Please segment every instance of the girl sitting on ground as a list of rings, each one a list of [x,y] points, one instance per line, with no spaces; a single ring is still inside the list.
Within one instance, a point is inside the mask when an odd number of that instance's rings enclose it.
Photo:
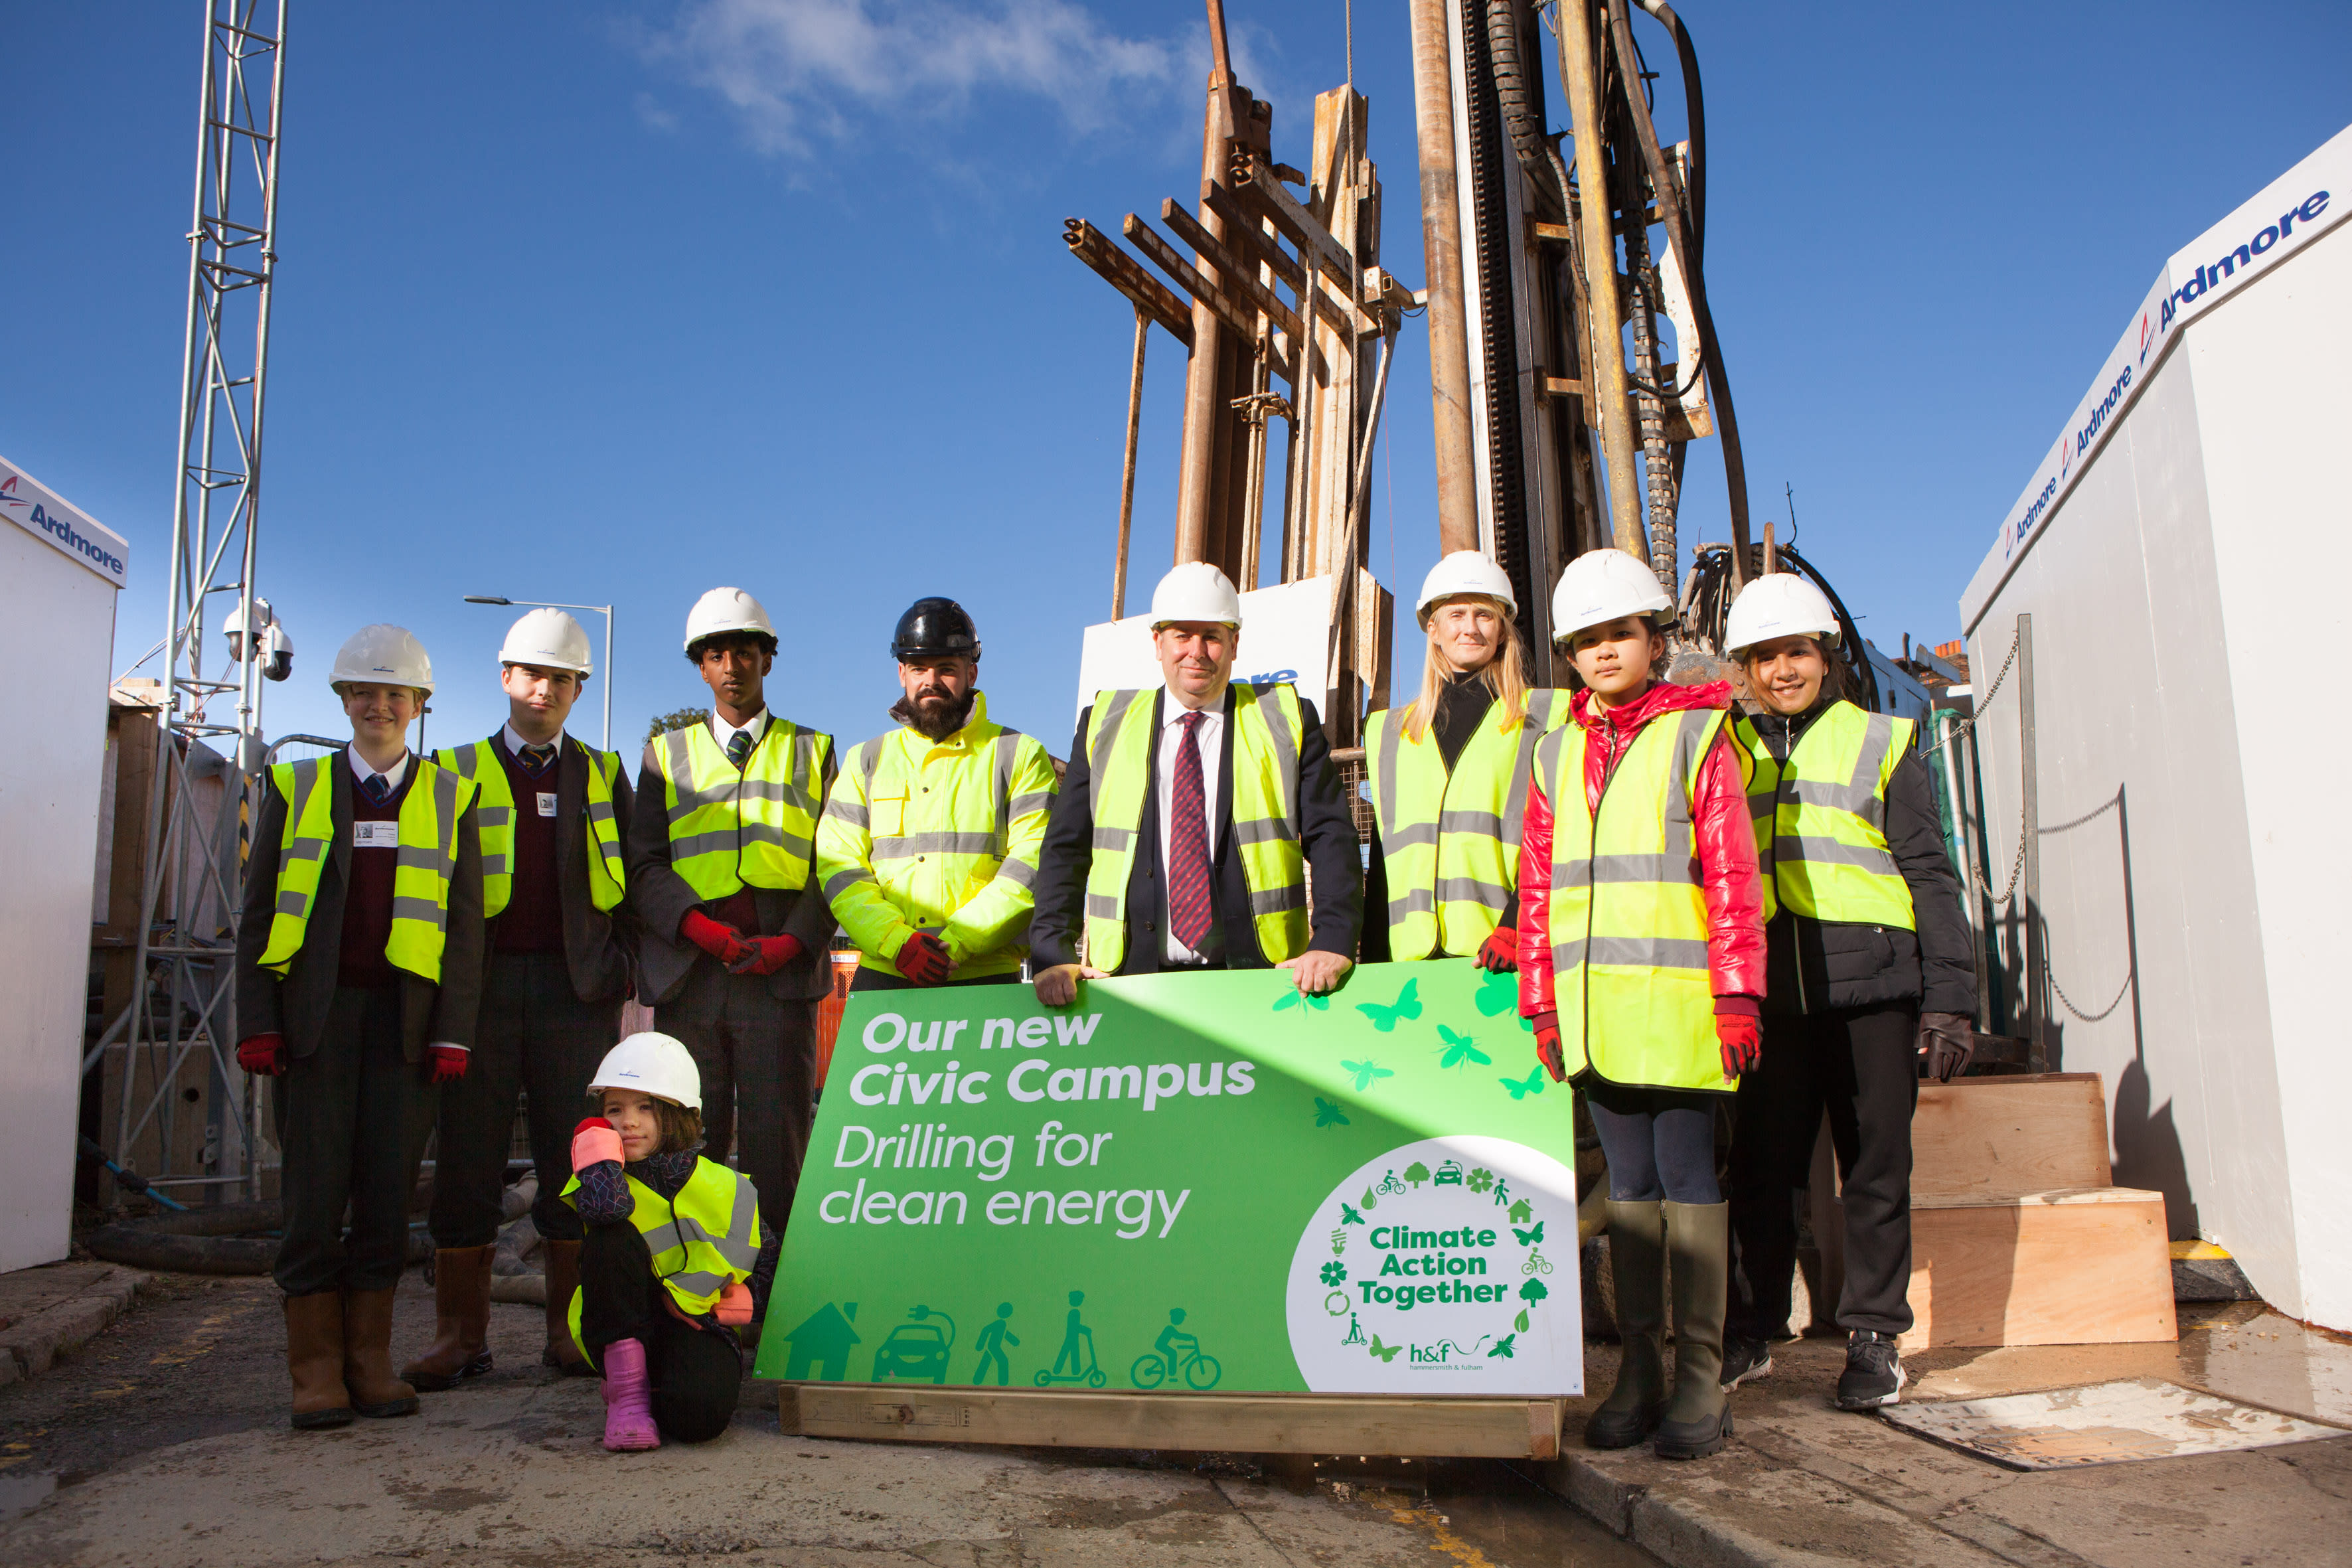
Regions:
[[[646,1031],[625,1038],[606,1055],[588,1089],[600,1111],[579,1123],[572,1145],[573,1175],[561,1196],[576,1208],[584,1225],[579,1283],[568,1313],[573,1340],[602,1376],[607,1413],[604,1446],[616,1452],[658,1448],[662,1435],[684,1442],[708,1442],[730,1421],[744,1371],[737,1328],[763,1314],[782,1236],[761,1224],[756,1191],[748,1177],[703,1156],[699,1075],[688,1047],[671,1037]]]

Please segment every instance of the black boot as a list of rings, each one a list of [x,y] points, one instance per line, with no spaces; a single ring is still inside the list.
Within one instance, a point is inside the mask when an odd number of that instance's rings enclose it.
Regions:
[[[1663,1204],[1674,1299],[1676,1351],[1675,1392],[1656,1429],[1654,1447],[1659,1458],[1702,1458],[1720,1450],[1733,1429],[1727,1396],[1720,1385],[1728,1264],[1728,1204],[1696,1205]]]
[[[1664,1227],[1659,1202],[1610,1202],[1607,1205],[1611,1262],[1622,1351],[1617,1380],[1608,1398],[1588,1417],[1583,1438],[1589,1448],[1610,1449],[1630,1447],[1642,1442],[1658,1426],[1665,1394],[1663,1362],[1664,1296]]]

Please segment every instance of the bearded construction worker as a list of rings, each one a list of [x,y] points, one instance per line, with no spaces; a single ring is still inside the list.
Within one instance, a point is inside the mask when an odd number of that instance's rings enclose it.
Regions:
[[[1353,963],[1361,903],[1360,847],[1316,710],[1287,683],[1255,686],[1231,680],[1242,627],[1237,591],[1212,563],[1177,565],[1157,584],[1152,602],[1153,641],[1164,684],[1150,690],[1101,691],[1081,716],[1041,857],[1031,938],[1037,998],[1048,1007],[1070,1004],[1081,979],[1187,969],[1285,967],[1305,994],[1334,990]]]
[[[436,753],[435,761],[477,785],[488,950],[470,1070],[442,1090],[431,1228],[436,1245],[436,1335],[432,1347],[401,1372],[420,1391],[438,1391],[489,1371],[489,1289],[518,1089],[526,1092],[538,1194],[531,1216],[545,1245],[548,1295],[545,1364],[588,1373],[562,1313],[577,1282],[582,1231],[577,1211],[559,1198],[569,1175],[573,1113],[599,1061],[619,1035],[619,1010],[631,984],[632,923],[624,912],[624,851],[633,795],[620,758],[566,735],[565,721],[593,671],[589,641],[579,623],[559,608],[533,608],[513,624],[499,654],[509,718],[494,736]]]
[[[1429,645],[1420,692],[1405,708],[1374,712],[1366,725],[1367,768],[1376,824],[1367,873],[1368,915],[1360,955],[1365,963],[1465,957],[1490,972],[1517,970],[1517,868],[1531,760],[1538,739],[1568,716],[1567,692],[1530,687],[1516,623],[1517,602],[1507,574],[1483,552],[1465,551],[1446,554],[1426,575],[1416,609]]]
[[[381,625],[361,628],[340,650],[329,678],[352,725],[352,742],[324,757],[271,766],[251,845],[236,952],[238,1061],[249,1072],[278,1079],[272,1100],[282,1163],[284,1230],[273,1269],[285,1298],[293,1426],[310,1429],[415,1412],[415,1389],[392,1373],[390,1342],[394,1295],[407,1260],[409,1197],[440,1088],[465,1079],[473,1045],[483,962],[482,869],[471,781],[408,751],[405,735],[434,688],[429,658],[406,629]]]
[[[1051,759],[1036,739],[992,722],[977,679],[981,646],[971,616],[952,599],[927,596],[899,617],[891,645],[903,697],[889,710],[901,728],[849,750],[818,828],[816,857],[823,889],[834,916],[862,953],[856,991],[1014,981],[1026,957],[1033,879],[1057,784]]]
[[[771,620],[757,600],[737,587],[718,587],[701,596],[686,620],[685,651],[712,694],[709,719],[655,737],[645,751],[628,839],[628,899],[640,919],[640,998],[656,1006],[658,1029],[688,1046],[701,1077],[706,1139],[711,1158],[724,1160],[730,1146],[779,1232],[786,1224],[813,1119],[816,1004],[830,986],[828,944],[835,924],[814,875],[814,834],[836,768],[831,737],[772,715],[763,691],[778,642]]]

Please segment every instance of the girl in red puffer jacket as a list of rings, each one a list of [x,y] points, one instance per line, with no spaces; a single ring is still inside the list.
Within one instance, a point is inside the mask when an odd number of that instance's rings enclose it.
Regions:
[[[1671,602],[1647,567],[1623,552],[1604,549],[1571,562],[1554,595],[1554,630],[1586,687],[1573,699],[1572,718],[1537,747],[1519,861],[1521,1012],[1532,1021],[1546,1067],[1584,1092],[1609,1163],[1611,1251],[1622,1354],[1616,1387],[1586,1425],[1588,1445],[1625,1448],[1653,1436],[1660,1457],[1701,1458],[1719,1450],[1733,1426],[1719,1379],[1727,1271],[1727,1208],[1715,1181],[1714,1107],[1758,1061],[1766,962],[1756,856],[1739,753],[1727,734],[1728,684],[1679,687],[1655,681]],[[1664,1280],[1671,1258],[1677,1354],[1671,1398],[1664,1376]]]

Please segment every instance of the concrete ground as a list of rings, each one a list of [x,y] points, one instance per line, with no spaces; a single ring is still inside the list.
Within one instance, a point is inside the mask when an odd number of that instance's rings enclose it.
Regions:
[[[2352,1437],[2246,1452],[2038,1474],[2009,1471],[1828,1406],[1843,1345],[1812,1340],[1778,1347],[1776,1373],[1737,1394],[1738,1436],[1724,1456],[1694,1465],[1581,1450],[1573,1438],[1591,1399],[1570,1413],[1569,1455],[1554,1466],[1023,1451],[845,1443],[781,1436],[765,1392],[750,1390],[731,1431],[713,1445],[632,1457],[603,1454],[596,1385],[539,1368],[540,1313],[521,1306],[493,1309],[498,1373],[462,1391],[427,1397],[423,1415],[309,1435],[285,1427],[281,1316],[268,1280],[152,1276],[121,1321],[32,1381],[0,1390],[0,1561],[15,1565],[442,1562],[463,1555],[471,1568],[724,1556],[749,1563],[1162,1564],[1293,1563],[1519,1565],[1927,1564],[1958,1568],[2154,1568],[2171,1563],[2352,1563]],[[1910,1398],[1955,1398],[2155,1374],[2318,1419],[2352,1425],[2352,1348],[2250,1304],[2184,1309],[2180,1344],[1917,1353]],[[429,1294],[414,1273],[404,1289],[395,1354],[420,1350],[430,1331]],[[1614,1351],[1591,1347],[1587,1375],[1605,1391]]]

